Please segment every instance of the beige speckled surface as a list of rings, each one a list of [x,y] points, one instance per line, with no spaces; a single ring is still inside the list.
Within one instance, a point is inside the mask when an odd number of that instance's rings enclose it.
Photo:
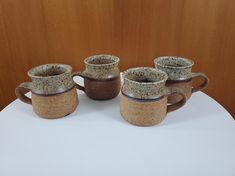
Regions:
[[[149,126],[157,124],[164,120],[165,116],[166,116],[167,106],[167,97],[161,98],[160,100],[154,101],[145,102],[141,101],[137,101],[127,97],[128,96],[122,95],[121,94],[120,101],[120,112],[123,118],[130,123],[135,125],[142,126]]]
[[[78,98],[76,90],[76,88],[75,87],[70,90],[66,92],[55,95],[45,96],[43,96],[32,93],[32,101],[33,111],[39,116],[43,118],[53,119],[56,118],[60,118],[65,116],[73,112],[76,108],[78,104]]]

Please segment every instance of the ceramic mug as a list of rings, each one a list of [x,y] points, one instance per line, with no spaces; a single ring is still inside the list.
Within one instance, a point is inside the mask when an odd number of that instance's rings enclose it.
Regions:
[[[68,65],[62,64],[44,64],[46,65],[41,65],[33,68],[28,71],[28,76],[31,78],[32,82],[25,82],[16,87],[15,91],[16,95],[20,100],[33,106],[33,111],[39,116],[45,118],[51,118],[49,119],[63,117],[73,112],[76,108],[78,104],[78,98],[75,84],[72,78],[72,67]],[[29,91],[31,91],[32,98],[29,98],[24,94]]]
[[[118,66],[119,62],[119,58],[115,56],[109,55],[96,55],[88,57],[84,60],[85,66],[85,70],[82,72],[77,72],[73,74],[73,78],[75,76],[79,76],[83,78],[84,78],[84,86],[78,85],[77,83],[77,88],[85,92],[88,97],[95,100],[106,100],[111,99],[115,97],[119,94],[120,90],[120,74]]]
[[[180,88],[166,87],[165,84],[168,77],[166,73],[162,71],[147,67],[139,67],[137,68],[132,68],[127,70],[123,73],[123,77],[124,81],[121,91],[122,93],[120,99],[120,112],[124,119],[130,123],[135,125],[144,126],[148,126],[160,123],[166,116],[167,113],[178,109],[184,105],[186,101],[186,96]],[[177,94],[181,96],[181,99],[177,102],[171,105],[167,105],[167,97],[173,94]]]
[[[188,100],[191,97],[192,93],[199,91],[207,87],[209,82],[208,78],[204,73],[200,72],[194,73],[191,71],[194,64],[192,60],[180,57],[170,56],[162,56],[164,57],[159,57],[154,60],[155,68],[156,68],[165,72],[168,74],[168,79],[166,83],[167,86],[172,87],[177,87],[183,89],[183,90]],[[199,85],[195,87],[191,87],[194,79],[199,77],[203,78],[203,82]],[[177,95],[171,95],[173,96],[169,96],[168,101],[169,103],[173,103],[179,100],[181,98]]]

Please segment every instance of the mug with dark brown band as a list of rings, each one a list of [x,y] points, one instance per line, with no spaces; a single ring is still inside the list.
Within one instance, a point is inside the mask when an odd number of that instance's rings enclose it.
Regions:
[[[32,80],[32,82],[28,82],[22,83],[16,87],[15,92],[16,96],[22,101],[28,104],[32,104],[34,112],[39,116],[45,118],[51,118],[49,119],[63,117],[73,112],[76,108],[78,104],[78,96],[76,91],[76,87],[71,75],[72,67],[68,65],[62,64],[46,64],[35,67],[28,71],[28,75]],[[28,91],[31,91],[32,98],[25,96]]]
[[[89,57],[84,60],[85,66],[85,70],[82,72],[77,72],[72,75],[72,77],[77,76],[84,78],[84,86],[77,84],[77,88],[85,92],[88,97],[95,100],[106,100],[111,99],[115,97],[119,94],[120,90],[120,74],[118,66],[119,62],[119,58],[115,56],[109,55],[95,55]]]
[[[174,111],[180,108],[184,105],[186,101],[186,97],[182,89],[173,87],[169,88],[165,86],[166,81],[168,77],[166,73],[162,71],[147,67],[140,67],[136,68],[132,68],[127,70],[123,73],[123,77],[124,81],[121,92],[122,92],[120,99],[120,112],[124,119],[130,123],[135,125],[144,126],[148,126],[160,123],[166,116],[168,112]],[[171,96],[177,94],[182,98],[178,101],[173,104],[167,105],[167,97]]]
[[[199,91],[207,87],[209,82],[208,78],[204,73],[200,72],[194,73],[191,71],[194,64],[192,60],[180,57],[170,56],[162,56],[164,57],[159,57],[154,60],[155,68],[156,68],[165,72],[168,74],[168,79],[166,82],[166,86],[171,87],[177,87],[182,89],[186,95],[187,99],[191,98],[192,93]],[[169,103],[173,103],[179,100],[181,98],[177,95],[171,95],[173,96],[169,96],[168,101]],[[196,78],[202,78],[203,82],[199,85],[195,87],[192,86],[193,80]]]

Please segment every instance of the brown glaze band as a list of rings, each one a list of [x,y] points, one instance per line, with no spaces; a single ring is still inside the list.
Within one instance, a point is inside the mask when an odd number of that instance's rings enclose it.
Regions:
[[[74,86],[62,92],[51,94],[39,94],[32,91],[31,92],[36,95],[41,96],[53,96],[65,93],[71,90],[75,87],[77,86],[75,84]]]
[[[167,83],[181,83],[188,82],[192,81],[192,78],[188,79],[182,80],[167,80]]]
[[[115,77],[106,79],[96,79],[88,77],[82,73],[80,72],[76,72],[72,74],[72,77],[77,76],[84,78],[84,86],[82,86],[78,84],[76,84],[76,87],[80,90],[84,91],[89,98],[96,100],[106,100],[111,99],[115,97],[119,94],[121,85],[120,76]]]
[[[98,82],[102,81],[106,82],[109,81],[114,80],[118,78],[118,76],[110,78],[104,79],[99,79],[90,77],[85,75],[81,72],[74,72],[72,75],[72,77],[76,76],[80,76],[80,77],[88,79],[92,81],[100,81]]]
[[[180,83],[187,83],[191,81],[193,81],[193,79],[198,78],[200,77],[204,79],[204,81],[199,85],[195,87],[192,87],[192,93],[199,91],[203,89],[208,86],[209,82],[209,78],[203,73],[202,72],[198,72],[196,73],[192,73],[192,78],[184,80],[167,80],[168,85],[169,84]]]
[[[31,98],[27,97],[28,96],[24,95],[30,91],[34,94],[38,96],[48,97],[49,96],[53,96],[65,93],[73,89],[76,86],[74,86],[71,88],[65,91],[53,94],[39,94],[34,92],[28,87],[26,87],[26,84],[32,84],[30,83],[22,83],[22,84],[16,87],[15,92],[15,93],[17,97],[18,98],[23,102],[28,104],[32,104],[32,102]]]
[[[158,97],[160,98],[150,99],[143,99],[131,97],[122,92],[121,92],[123,96],[124,96],[135,101],[144,102],[152,102],[162,100],[160,99],[164,98],[164,96]]]
[[[164,96],[158,97],[160,98],[150,99],[142,99],[131,97],[127,95],[125,95],[122,91],[122,95],[134,101],[141,102],[152,102],[159,101],[165,97],[166,96],[170,96],[174,94],[175,95],[179,95],[181,98],[176,102],[172,104],[168,105],[167,106],[167,112],[171,112],[176,110],[182,107],[186,102],[187,98],[183,91],[181,89],[174,87],[168,89],[171,91]]]

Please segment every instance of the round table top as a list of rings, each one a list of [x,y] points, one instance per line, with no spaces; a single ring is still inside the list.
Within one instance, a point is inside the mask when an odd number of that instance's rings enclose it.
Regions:
[[[194,94],[184,107],[174,112],[168,114],[165,120],[158,125],[147,127],[142,127],[134,126],[126,122],[121,116],[119,112],[119,97],[106,101],[95,101],[90,99],[85,95],[79,91],[79,98],[80,102],[76,111],[68,116],[60,119],[52,120],[43,119],[36,116],[32,111],[32,107],[17,100],[13,102],[0,113],[0,176],[66,176],[64,175],[74,176],[80,175],[85,176],[97,175],[104,176],[128,176],[132,175],[137,176],[141,175],[152,176],[160,175],[165,176],[210,176],[235,176],[235,122],[231,116],[221,105],[205,94],[200,92]]]

